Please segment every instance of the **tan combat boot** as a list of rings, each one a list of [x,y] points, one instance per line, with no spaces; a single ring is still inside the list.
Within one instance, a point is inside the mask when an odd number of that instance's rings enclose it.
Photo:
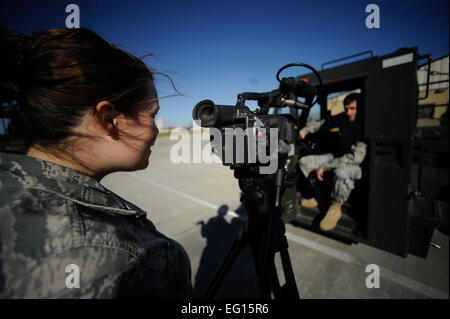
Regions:
[[[316,199],[314,198],[310,198],[312,199],[302,199],[301,202],[301,206],[305,207],[306,208],[314,208],[318,207],[318,203]]]
[[[335,228],[342,216],[342,212],[341,209],[342,203],[339,203],[333,202],[330,206],[327,212],[327,213],[320,223],[320,229],[324,231],[329,231]]]

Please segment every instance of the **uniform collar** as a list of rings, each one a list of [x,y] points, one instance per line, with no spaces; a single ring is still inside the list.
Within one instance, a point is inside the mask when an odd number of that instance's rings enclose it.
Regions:
[[[58,164],[24,155],[0,152],[0,170],[7,171],[22,185],[26,188],[49,192],[63,198],[94,209],[113,214],[142,216],[147,214],[133,204],[129,203],[103,186],[92,177],[86,174]]]

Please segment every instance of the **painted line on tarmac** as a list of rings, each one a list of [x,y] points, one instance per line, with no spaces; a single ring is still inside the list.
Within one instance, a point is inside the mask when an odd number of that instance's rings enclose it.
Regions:
[[[349,264],[356,266],[365,270],[367,263],[341,251],[313,241],[298,235],[286,232],[287,239],[291,241],[319,252],[326,255],[337,259]],[[449,294],[436,288],[424,284],[420,282],[382,267],[380,267],[380,274],[385,277],[403,286],[432,298],[439,299],[449,299]],[[166,191],[180,196],[216,211],[220,208],[218,206],[192,196],[171,188],[155,182],[149,179],[135,173],[127,173],[143,182],[162,189]],[[232,210],[228,210],[226,215],[244,220],[247,219],[243,216],[238,214]]]
[[[176,195],[180,196],[204,206],[208,207],[216,211],[221,207],[207,202],[179,191],[155,182],[149,179],[135,173],[125,173],[132,176],[140,180],[145,183],[158,187]],[[227,210],[227,211],[226,215],[243,220],[245,220],[245,216],[240,215],[235,212],[236,211],[231,210]]]
[[[296,243],[314,250],[326,255],[327,255],[340,260],[346,263],[351,264],[358,267],[365,268],[366,263],[359,260],[350,255],[324,245],[313,241],[298,235],[293,234],[289,232],[286,232],[287,239]]]
[[[449,299],[449,294],[436,288],[427,285],[406,276],[399,274],[380,266],[380,275],[396,283],[434,299]],[[287,232],[286,233],[287,239],[301,245],[317,251],[321,253],[335,258],[344,262],[361,268],[365,270],[367,265],[371,264],[355,258],[351,255],[342,252],[338,250],[297,235]]]

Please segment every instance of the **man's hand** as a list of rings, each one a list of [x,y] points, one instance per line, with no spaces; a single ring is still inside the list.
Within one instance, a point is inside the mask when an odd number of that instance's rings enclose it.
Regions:
[[[316,170],[317,179],[322,182],[323,180],[324,169],[320,167]]]
[[[303,130],[301,130],[300,129],[299,134],[300,139],[304,139],[306,135],[306,132]]]

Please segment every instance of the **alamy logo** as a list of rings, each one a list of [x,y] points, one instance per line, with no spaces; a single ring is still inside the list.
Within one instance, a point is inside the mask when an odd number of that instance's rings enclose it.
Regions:
[[[371,29],[374,28],[380,28],[380,10],[378,5],[374,4],[369,4],[368,6],[367,4],[365,11],[366,13],[370,13],[366,18],[365,23],[367,28]]]
[[[192,135],[185,129],[172,130],[170,134],[170,140],[177,141],[170,149],[170,159],[174,164],[185,163],[223,163],[228,164],[257,163],[264,164],[259,167],[259,174],[272,174],[276,172],[278,161],[278,129],[270,128],[268,131],[264,128],[260,128],[256,134],[254,128],[241,129],[243,128],[225,128],[223,132],[216,128],[211,128],[203,131],[195,121],[192,130]],[[212,136],[212,142],[207,144],[202,148],[202,141],[209,140]],[[193,156],[191,157],[191,146]]]
[[[66,287],[70,289],[75,288],[80,288],[80,270],[78,265],[74,264],[70,264],[66,266],[66,273],[69,273],[66,278]]]
[[[66,18],[65,23],[67,28],[80,28],[80,10],[78,5],[74,4],[69,4],[68,6],[67,4],[65,11],[66,13],[70,13]]]
[[[367,264],[365,271],[366,273],[370,273],[366,278],[365,284],[368,289],[376,288],[380,288],[380,270],[378,265],[374,264],[369,264],[368,266]]]

